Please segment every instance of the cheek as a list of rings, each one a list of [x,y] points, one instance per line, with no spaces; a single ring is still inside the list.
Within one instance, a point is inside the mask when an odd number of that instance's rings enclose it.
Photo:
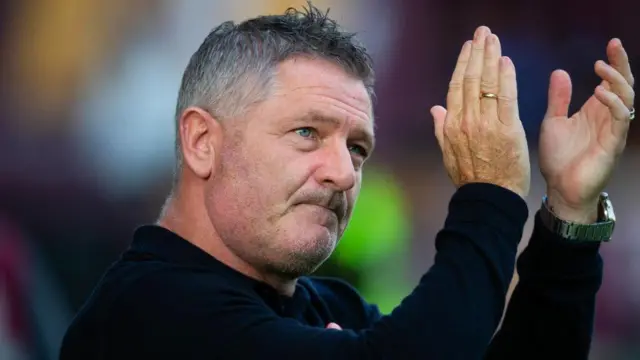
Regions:
[[[297,191],[307,183],[313,170],[313,166],[317,161],[313,152],[302,152],[285,143],[279,143],[272,147],[270,151],[260,153],[261,158],[258,165],[260,168],[256,173],[262,174],[261,179],[263,189],[270,189],[273,194],[279,194],[281,201],[286,201]]]
[[[264,146],[260,147],[255,146],[236,150],[224,159],[225,168],[224,175],[228,182],[227,187],[230,191],[224,196],[230,201],[236,200],[237,212],[260,223],[259,218],[271,218],[286,210],[287,195],[294,186],[295,176],[292,172],[293,163],[292,159],[276,149],[266,150]]]
[[[217,172],[211,180],[211,193],[208,200],[212,203],[219,216],[243,218],[249,214],[250,210],[255,209],[261,200],[255,195],[260,193],[255,190],[259,176],[257,176],[254,162],[247,156],[243,152],[241,147],[230,147],[221,152],[220,166]]]

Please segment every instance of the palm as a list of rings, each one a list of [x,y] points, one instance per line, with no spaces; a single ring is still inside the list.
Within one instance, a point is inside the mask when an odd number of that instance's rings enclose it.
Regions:
[[[632,114],[631,109],[634,102],[633,77],[626,52],[619,39],[612,39],[607,46],[607,56],[609,64],[601,61],[595,62],[594,69],[602,82],[578,112],[569,117],[568,112],[572,89],[571,80],[566,72],[559,70],[552,73],[550,81],[548,109],[542,124],[540,139],[540,167],[547,184],[547,193],[555,206],[559,206],[564,210],[566,215],[581,221],[591,221],[593,208],[611,175],[616,161],[624,149]]]
[[[599,193],[606,183],[615,163],[616,155],[621,140],[612,131],[612,116],[610,110],[592,95],[577,113],[569,118],[565,116],[548,116],[543,120],[540,137],[540,165],[542,173],[548,184],[553,184],[554,188],[565,194],[565,200],[571,203],[579,204]]]

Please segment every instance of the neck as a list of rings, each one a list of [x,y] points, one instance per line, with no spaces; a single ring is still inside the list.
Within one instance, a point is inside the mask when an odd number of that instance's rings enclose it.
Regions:
[[[276,289],[281,295],[292,296],[295,289],[296,279],[286,279],[281,276],[264,272],[244,260],[232,251],[221,238],[209,218],[203,200],[204,192],[187,191],[187,188],[195,188],[178,185],[179,189],[167,200],[157,224],[175,233],[215,258],[227,266],[249,277],[265,283]],[[191,199],[200,199],[200,201],[191,201]]]

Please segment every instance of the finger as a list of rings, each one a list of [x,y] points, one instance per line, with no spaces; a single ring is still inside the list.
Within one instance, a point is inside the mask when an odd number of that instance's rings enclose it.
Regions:
[[[462,88],[464,76],[471,53],[471,41],[466,41],[461,50],[450,82],[447,97],[447,108],[454,114],[458,114],[461,112],[463,104],[463,97]]]
[[[447,110],[441,106],[435,106],[431,108],[431,115],[433,116],[434,124],[434,132],[440,147],[444,152],[444,125],[447,113]]]
[[[499,97],[497,101],[498,105],[498,117],[501,123],[506,125],[510,125],[519,120],[519,113],[517,99],[517,85],[515,67],[509,57],[504,56],[500,58],[499,67]]]
[[[342,330],[342,329],[338,324],[331,322],[333,323],[329,323],[326,328],[329,329]]]
[[[595,63],[595,73],[605,81],[609,83],[609,88],[605,87],[605,89],[610,90],[622,99],[623,103],[629,108],[633,106],[635,94],[632,87],[621,73],[611,65],[607,64],[603,61],[600,60]]]
[[[602,86],[598,86],[594,94],[597,99],[610,110],[611,113],[616,122],[624,123],[628,123],[630,119],[630,111],[627,107],[622,101],[622,99],[610,90],[608,90]]]
[[[548,105],[545,118],[558,117],[567,117],[572,94],[572,85],[570,77],[568,73],[562,70],[556,70],[551,74],[548,95]]]
[[[499,92],[499,63],[501,55],[501,47],[499,39],[495,34],[492,34],[487,37],[484,54],[484,67],[481,79],[481,93],[492,93],[497,95]],[[496,99],[486,98],[482,97],[481,100],[481,113],[490,115],[493,118],[497,118],[498,114],[498,107]]]
[[[611,125],[612,127],[612,133],[619,138],[625,138],[629,128],[630,120],[630,111],[622,101],[621,98],[611,91],[602,86],[598,86],[595,91],[594,96],[604,105],[610,110],[614,120]]]
[[[486,37],[490,35],[490,29],[484,26],[480,26],[476,31],[472,45],[471,55],[464,76],[463,86],[464,106],[464,116],[474,120],[480,113],[480,104],[481,80],[483,69],[485,43]]]
[[[628,55],[622,44],[620,40],[615,38],[608,43],[607,48],[607,55],[609,62],[625,79],[629,85],[633,88],[634,84],[634,78],[632,73]]]

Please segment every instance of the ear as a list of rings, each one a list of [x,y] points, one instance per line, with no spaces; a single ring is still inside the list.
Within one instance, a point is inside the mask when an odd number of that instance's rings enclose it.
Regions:
[[[215,119],[206,111],[198,107],[189,107],[183,113],[179,121],[179,134],[181,142],[181,148],[183,159],[183,165],[187,167],[198,177],[204,179],[209,178],[212,174],[215,168],[217,151],[220,145],[222,129],[219,122]]]

